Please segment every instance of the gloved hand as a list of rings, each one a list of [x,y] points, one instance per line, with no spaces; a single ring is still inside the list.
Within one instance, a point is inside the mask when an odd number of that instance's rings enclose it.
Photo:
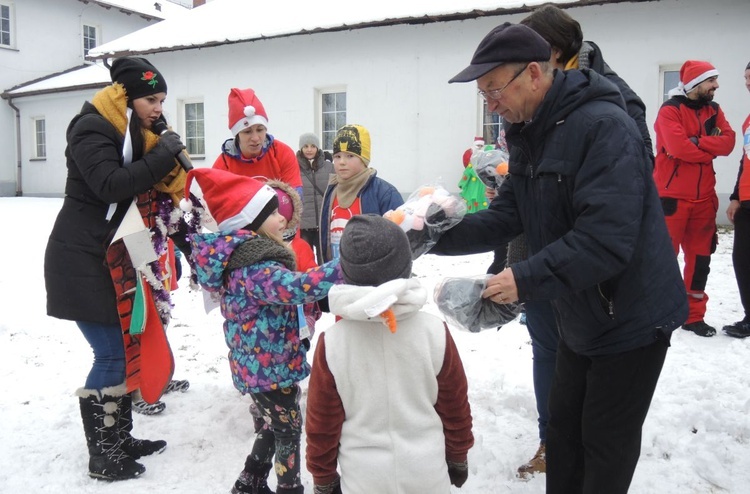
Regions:
[[[182,151],[185,147],[181,141],[180,136],[176,133],[172,131],[167,131],[159,137],[158,145],[167,149],[171,155],[175,156]]]
[[[447,462],[448,468],[448,472],[450,479],[451,484],[459,488],[465,483],[468,477],[468,461],[460,462],[453,462],[449,460]]]
[[[340,483],[340,477],[337,476],[337,478],[329,484],[321,485],[318,484],[314,485],[314,494],[342,494]]]
[[[698,137],[694,136],[693,136],[688,139],[695,145],[698,146],[698,141],[699,143]]]

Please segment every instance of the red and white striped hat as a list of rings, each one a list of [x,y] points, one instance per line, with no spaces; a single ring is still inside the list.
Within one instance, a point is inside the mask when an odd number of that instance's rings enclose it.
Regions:
[[[197,181],[203,194],[203,198],[210,213],[218,224],[220,231],[229,231],[241,229],[248,226],[250,230],[256,231],[269,216],[277,209],[279,204],[276,192],[269,186],[255,179],[219,169],[205,168],[195,168],[188,173],[185,186],[185,197],[189,197],[193,178]],[[180,203],[184,209],[190,205]]]
[[[232,88],[228,97],[228,124],[233,136],[235,136],[244,129],[256,124],[268,125],[268,118],[265,110],[261,102],[258,98],[253,89],[244,89]]]
[[[680,83],[685,93],[688,93],[697,87],[699,84],[712,77],[718,77],[719,73],[717,69],[713,65],[706,61],[688,60],[682,66],[680,70]]]

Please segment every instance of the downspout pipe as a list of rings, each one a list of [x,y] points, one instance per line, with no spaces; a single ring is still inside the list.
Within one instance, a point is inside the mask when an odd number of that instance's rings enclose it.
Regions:
[[[17,160],[16,183],[16,197],[20,197],[23,195],[22,182],[22,163],[21,152],[22,148],[21,135],[21,122],[20,109],[13,104],[12,97],[8,97],[7,99],[9,106],[15,111],[16,133],[16,152]]]

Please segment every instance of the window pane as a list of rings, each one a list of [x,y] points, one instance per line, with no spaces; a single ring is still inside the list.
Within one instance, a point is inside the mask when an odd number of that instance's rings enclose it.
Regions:
[[[10,7],[6,5],[0,5],[0,44],[10,46],[11,37],[10,26]]]
[[[84,55],[87,55],[90,49],[95,48],[97,44],[96,41],[96,27],[92,26],[84,25],[83,28],[83,39]]]
[[[486,101],[483,101],[483,114],[482,127],[483,131],[482,133],[486,144],[496,144],[501,122],[498,115],[489,111]]]
[[[184,106],[185,120],[185,142],[188,154],[195,155],[205,155],[205,143],[204,122],[203,115],[204,107],[203,103],[186,103]]]
[[[676,88],[679,82],[679,71],[664,71],[664,75],[663,78],[664,82],[663,93],[663,101],[669,100],[668,92],[672,89]]]
[[[35,157],[40,158],[46,157],[46,127],[44,119],[36,119],[35,122]]]
[[[335,106],[335,95],[330,93],[326,93],[322,95],[322,107],[324,112],[332,110]]]

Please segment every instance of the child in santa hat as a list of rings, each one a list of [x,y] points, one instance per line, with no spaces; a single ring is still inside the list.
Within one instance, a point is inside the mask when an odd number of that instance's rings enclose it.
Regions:
[[[307,350],[301,341],[298,305],[312,303],[326,296],[330,288],[341,281],[339,262],[334,261],[304,272],[298,272],[294,253],[282,238],[288,222],[279,212],[279,198],[270,186],[254,179],[218,169],[193,169],[187,176],[186,191],[194,178],[200,186],[208,211],[218,223],[219,232],[194,234],[191,238],[192,254],[198,283],[205,289],[219,294],[233,383],[242,394],[250,394],[265,422],[256,437],[251,453],[247,457],[244,468],[232,489],[232,493],[272,493],[267,484],[267,477],[273,465],[277,475],[277,494],[303,493],[300,471],[300,443],[302,417],[299,405],[300,389],[298,383],[309,375],[310,367],[306,360]]]
[[[230,171],[234,173],[262,180],[280,180],[294,187],[302,198],[303,188],[300,171],[295,153],[290,146],[274,138],[268,131],[268,116],[263,105],[253,89],[244,89],[232,88],[228,97],[228,126],[234,137],[223,142],[221,155],[215,161],[213,168]]]

